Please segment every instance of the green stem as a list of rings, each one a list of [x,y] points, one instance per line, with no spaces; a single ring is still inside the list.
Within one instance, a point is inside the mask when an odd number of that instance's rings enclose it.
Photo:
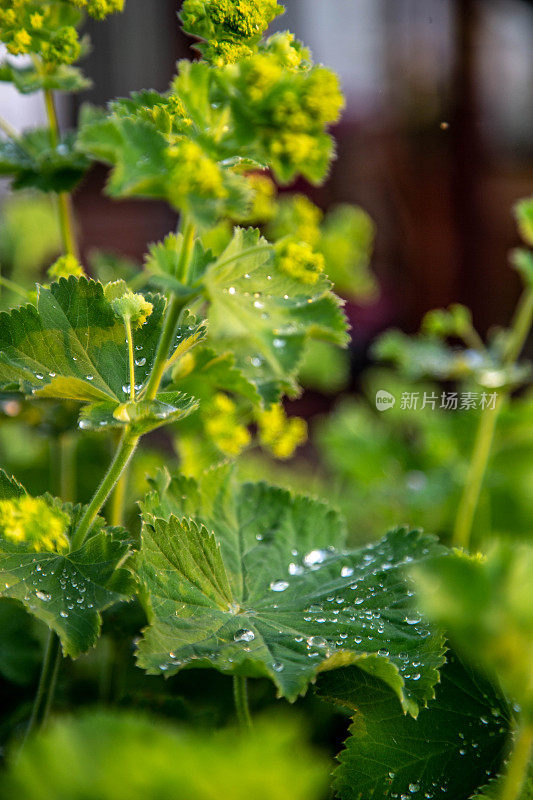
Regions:
[[[40,727],[46,722],[50,709],[57,676],[59,662],[61,658],[60,642],[58,636],[51,630],[48,636],[47,644],[45,650],[39,683],[30,719],[26,733],[25,740],[32,734],[35,729]]]
[[[501,797],[501,800],[518,800],[526,778],[533,745],[533,724],[525,724],[519,729],[510,758],[508,763],[506,775],[504,779]]]
[[[115,485],[110,502],[109,517],[110,524],[114,526],[123,526],[125,505],[126,492],[128,481],[129,464],[125,469]]]
[[[140,435],[135,433],[127,426],[124,430],[119,446],[115,454],[114,458],[80,521],[71,541],[71,550],[75,550],[82,546],[96,517],[127,465],[140,439]]]
[[[461,499],[458,508],[453,537],[453,545],[464,549],[468,547],[474,518],[494,438],[497,420],[503,403],[504,395],[499,393],[493,409],[486,409],[482,412],[479,422],[471,460]]]
[[[496,426],[507,392],[504,390],[499,393],[493,409],[487,408],[482,412],[477,431],[471,461],[457,513],[453,536],[453,546],[468,549],[475,515],[492,448]],[[503,369],[509,369],[516,362],[528,336],[533,320],[533,290],[527,287],[518,304],[511,328],[503,363]]]
[[[7,137],[15,141],[16,141],[20,138],[19,134],[11,124],[0,115],[0,129],[4,132]]]
[[[0,276],[0,285],[21,296],[27,301],[31,300],[31,293],[21,287],[13,281],[3,276]]]
[[[126,332],[126,336],[128,351],[129,373],[130,383],[129,392],[131,401],[135,402],[135,369],[134,360],[133,339],[131,327],[131,321],[129,317],[124,317],[124,324]]]
[[[79,253],[75,235],[74,215],[71,196],[68,192],[60,192],[57,197],[58,209],[58,215],[63,243],[65,253],[79,257]],[[45,106],[50,129],[50,136],[52,147],[56,148],[59,143],[59,127],[53,92],[49,89],[44,89]]]
[[[172,341],[183,305],[183,300],[173,294],[168,307],[151,374],[146,389],[146,399],[150,401],[154,400],[167,366],[168,355]],[[194,241],[194,226],[187,222],[184,227],[184,233],[183,244],[179,262],[177,266],[177,274],[183,277],[184,283],[187,278]]]
[[[244,728],[252,728],[252,721],[249,708],[248,699],[247,678],[242,676],[234,675],[233,678],[233,686],[235,706],[239,724]]]

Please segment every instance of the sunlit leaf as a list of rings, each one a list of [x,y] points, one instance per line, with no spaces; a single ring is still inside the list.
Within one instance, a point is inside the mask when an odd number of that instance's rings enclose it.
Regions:
[[[0,315],[0,381],[4,386],[15,385],[25,392],[40,397],[66,398],[83,401],[121,404],[129,399],[130,385],[127,347],[123,322],[115,315],[109,300],[105,298],[102,284],[91,280],[70,278],[61,280],[48,287],[39,287],[37,306],[28,305]],[[135,350],[135,385],[139,391],[149,376],[160,334],[165,303],[164,297],[148,295],[154,309],[145,324],[133,333]],[[179,349],[186,350],[191,340],[196,343],[206,329],[186,316],[169,351],[169,357]]]
[[[21,94],[28,94],[47,89],[56,91],[73,92],[84,91],[92,86],[92,81],[84,76],[80,69],[71,65],[63,64],[48,65],[46,71],[39,70],[32,64],[21,66],[5,60],[0,66],[0,81],[12,83]]]
[[[216,347],[235,352],[237,366],[256,387],[266,402],[275,402],[282,390],[294,393],[297,389],[296,377],[306,343],[311,338],[323,339],[343,346],[347,342],[346,321],[338,300],[330,291],[330,285],[325,278],[320,278],[312,285],[302,283],[282,272],[273,261],[271,248],[256,230],[236,228],[231,242],[215,262],[209,266],[204,279],[205,290],[210,304],[209,316],[211,341]]]

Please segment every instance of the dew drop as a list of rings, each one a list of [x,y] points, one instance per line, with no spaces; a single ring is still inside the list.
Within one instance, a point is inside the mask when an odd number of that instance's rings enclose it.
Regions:
[[[341,570],[341,577],[350,577],[353,575],[354,571],[353,567],[347,566],[343,566]]]
[[[289,582],[282,580],[275,580],[270,583],[270,589],[275,592],[282,592],[286,590],[289,586]]]
[[[239,629],[234,635],[234,641],[239,642],[250,642],[255,639],[255,635],[252,630],[246,629]]]
[[[44,602],[47,602],[51,600],[51,595],[48,593],[37,590],[35,594],[36,594],[37,598]]]

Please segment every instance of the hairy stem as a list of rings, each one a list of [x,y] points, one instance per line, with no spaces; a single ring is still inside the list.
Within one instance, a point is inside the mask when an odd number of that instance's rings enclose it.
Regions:
[[[63,246],[66,254],[74,255],[78,259],[79,253],[75,233],[74,216],[71,195],[65,192],[60,192],[57,197],[58,215],[63,243]],[[44,89],[45,106],[50,130],[50,135],[52,147],[56,148],[59,143],[59,128],[57,115],[53,93],[50,89]]]
[[[453,544],[458,547],[468,548],[475,515],[492,448],[497,421],[507,393],[503,391],[498,394],[494,409],[487,408],[482,412],[477,431],[470,465],[457,513],[453,536]],[[503,363],[503,368],[511,368],[518,358],[530,331],[533,319],[533,290],[527,287],[519,301],[510,331]]]
[[[235,675],[233,677],[233,686],[235,706],[239,724],[244,728],[252,728],[252,722],[248,701],[248,690],[246,677]]]
[[[515,740],[513,749],[508,764],[506,775],[504,779],[501,796],[501,800],[517,800],[520,796],[527,773],[533,746],[533,724],[524,724],[519,730]]]
[[[168,307],[151,374],[146,389],[146,399],[150,401],[154,400],[167,366],[167,360],[169,351],[183,305],[183,301],[173,294]],[[194,241],[194,226],[187,222],[184,227],[184,233],[183,244],[177,269],[177,274],[182,276],[182,280],[186,282]]]
[[[129,375],[130,382],[129,393],[131,402],[135,401],[135,371],[134,358],[133,339],[131,325],[131,321],[129,317],[125,317],[124,321],[128,351]]]
[[[71,549],[75,550],[82,546],[92,526],[96,517],[122,474],[135,450],[141,435],[132,432],[130,428],[126,426],[115,455],[108,469],[92,499],[85,511],[72,538]]]
[[[110,525],[117,526],[123,525],[124,519],[125,502],[128,479],[129,463],[122,473],[115,486],[110,500],[109,517]]]

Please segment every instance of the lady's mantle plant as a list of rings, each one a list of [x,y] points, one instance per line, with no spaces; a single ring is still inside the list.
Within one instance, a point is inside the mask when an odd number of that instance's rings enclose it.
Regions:
[[[121,0],[4,0],[0,4],[0,35],[11,55],[30,54],[30,65],[7,58],[0,75],[23,92],[44,91],[49,128],[17,134],[6,120],[1,122],[0,173],[13,176],[13,188],[33,187],[55,195],[65,250],[29,302],[0,315],[0,380],[3,390],[19,402],[77,403],[80,430],[116,434],[118,444],[110,464],[87,505],[75,505],[76,497],[30,496],[14,476],[0,474],[0,582],[2,597],[14,599],[51,629],[29,730],[46,721],[63,657],[78,658],[96,645],[105,609],[138,596],[148,619],[137,647],[137,664],[151,675],[168,676],[190,667],[209,667],[233,676],[237,714],[248,725],[247,679],[268,678],[280,696],[294,702],[317,681],[318,692],[355,714],[350,742],[335,781],[341,798],[436,796],[445,791],[466,799],[500,769],[509,723],[508,702],[491,683],[482,684],[446,650],[444,635],[420,614],[407,570],[447,556],[433,537],[400,526],[372,547],[349,549],[342,518],[325,504],[262,484],[241,484],[228,462],[208,470],[197,481],[163,468],[153,476],[151,490],[141,503],[141,537],[124,529],[121,508],[126,470],[144,434],[168,426],[177,439],[194,436],[204,449],[235,457],[249,442],[248,421],[257,423],[261,443],[279,457],[287,457],[306,436],[303,422],[285,418],[279,400],[299,392],[298,375],[311,340],[343,347],[348,341],[346,320],[325,268],[336,265],[338,284],[347,284],[347,265],[362,239],[349,240],[361,219],[348,208],[321,229],[313,208],[300,198],[277,204],[275,183],[288,184],[300,176],[318,185],[325,179],[334,149],[328,127],[337,121],[344,105],[337,78],[288,32],[265,37],[267,26],[284,9],[274,0],[185,0],[180,11],[184,30],[196,39],[202,60],[180,62],[168,93],[142,92],[111,102],[106,110],[84,107],[78,132],[60,133],[52,91],[77,91],[88,85],[75,63],[87,45],[78,30],[85,12],[99,19],[122,8]],[[142,273],[105,283],[88,277],[79,259],[69,194],[94,159],[109,164],[108,195],[165,199],[179,214],[179,230],[151,247]],[[96,723],[133,746],[143,722],[103,718],[74,725],[71,741],[83,743]],[[9,790],[36,797],[28,764],[9,775]],[[409,757],[387,753],[387,736],[408,740]],[[80,796],[75,770],[64,796]],[[47,774],[52,796],[60,796],[53,767]],[[187,788],[186,774],[172,771],[170,779]],[[395,712],[384,720],[381,697]],[[169,749],[172,735],[162,735],[161,751]],[[494,709],[489,726],[484,728],[484,709]],[[113,491],[109,520],[101,512]],[[364,732],[359,721],[365,701],[368,705]],[[384,769],[369,768],[377,752]],[[100,794],[110,795],[105,773]],[[153,796],[163,786],[154,775]],[[267,221],[264,231],[247,225]],[[460,705],[459,722],[449,709]]]

